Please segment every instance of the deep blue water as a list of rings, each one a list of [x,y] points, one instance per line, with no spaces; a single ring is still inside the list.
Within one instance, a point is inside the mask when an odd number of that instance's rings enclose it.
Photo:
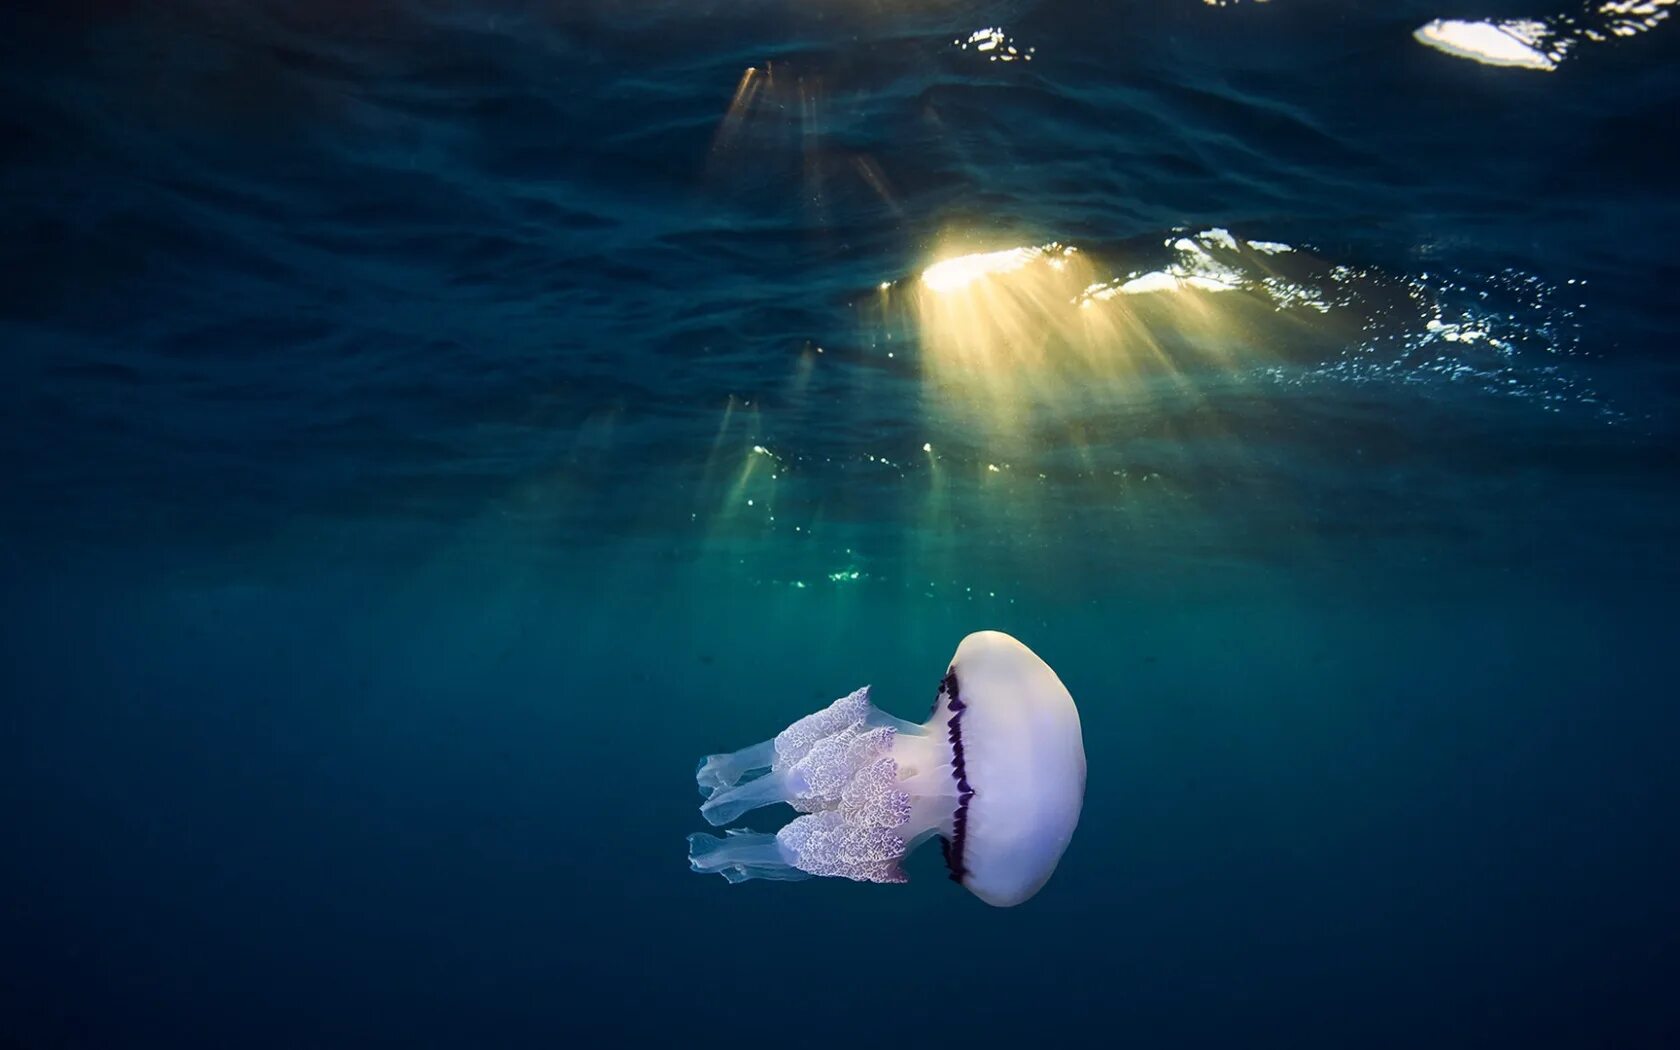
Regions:
[[[1389,4],[883,0],[162,3],[0,13],[0,464],[0,1047],[640,1046],[1680,1046],[1676,708],[1680,219],[1680,18],[1593,40],[1602,11],[1513,0]],[[726,883],[687,871],[684,835],[703,828],[691,772],[699,755],[748,745],[866,681],[893,713],[920,718],[958,640],[981,627],[1015,633],[1054,665],[1080,705],[1091,778],[1081,828],[1047,889],[1019,909],[993,910],[945,879],[936,848],[915,855],[909,885]],[[1550,71],[1482,65],[1423,46],[1412,32],[1433,19],[1538,19],[1574,43]]]

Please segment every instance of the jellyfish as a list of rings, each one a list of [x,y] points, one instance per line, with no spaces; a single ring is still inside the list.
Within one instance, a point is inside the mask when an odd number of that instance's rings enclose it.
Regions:
[[[1018,639],[997,631],[981,631],[964,637],[941,680],[931,716],[921,725],[894,717],[873,706],[867,685],[792,724],[772,739],[742,750],[707,757],[697,769],[704,817],[714,826],[729,825],[754,808],[785,802],[801,814],[773,834],[731,829],[721,837],[699,833],[689,837],[689,862],[695,872],[720,874],[732,884],[753,879],[794,880],[826,875],[877,883],[906,883],[902,860],[930,838],[939,837],[950,876],[988,904],[1007,908],[1030,899],[1048,881],[1072,837],[1082,809],[1086,768],[1079,714],[1066,687],[1047,664]]]

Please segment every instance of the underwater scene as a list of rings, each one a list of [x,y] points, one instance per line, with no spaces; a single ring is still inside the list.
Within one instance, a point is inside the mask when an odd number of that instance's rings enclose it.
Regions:
[[[97,0],[0,11],[0,463],[0,1048],[725,1047],[1680,1047],[1680,691],[1680,356],[1680,3],[1663,0],[157,0]]]

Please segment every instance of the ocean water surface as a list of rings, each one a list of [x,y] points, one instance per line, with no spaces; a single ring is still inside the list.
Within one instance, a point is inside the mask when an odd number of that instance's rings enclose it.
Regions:
[[[658,1046],[1661,1047],[1680,1045],[1676,652],[1680,517],[1679,236],[1680,22],[1671,3],[952,0],[168,1],[19,6],[0,13],[0,327],[6,372],[0,387],[0,1047],[41,1048]],[[698,758],[756,741],[864,683],[894,715],[921,718],[961,637],[987,627],[1014,633],[1053,665],[1079,704],[1090,774],[1082,822],[1052,881],[1019,908],[992,909],[946,879],[937,848],[914,854],[902,887],[823,880],[735,885],[687,870]]]

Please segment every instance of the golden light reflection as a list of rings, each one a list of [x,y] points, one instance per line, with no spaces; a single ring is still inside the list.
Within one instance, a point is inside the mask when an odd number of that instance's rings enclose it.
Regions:
[[[769,66],[762,70],[754,66],[748,66],[743,72],[728,108],[715,133],[712,144],[712,152],[714,156],[732,147],[752,113],[760,91],[772,82]]]
[[[1329,307],[1276,272],[1277,259],[1292,252],[1290,246],[1275,242],[1240,242],[1223,228],[1168,239],[1171,260],[1167,266],[1112,277],[1102,262],[1075,246],[1054,242],[973,251],[946,250],[911,283],[884,288],[879,303],[886,318],[906,310],[918,340],[930,416],[975,426],[992,438],[1028,439],[1031,428],[1062,427],[1074,420],[1160,396],[1194,396],[1203,382],[1229,383],[1269,363],[1268,348],[1287,341],[1279,329],[1321,324]]]

